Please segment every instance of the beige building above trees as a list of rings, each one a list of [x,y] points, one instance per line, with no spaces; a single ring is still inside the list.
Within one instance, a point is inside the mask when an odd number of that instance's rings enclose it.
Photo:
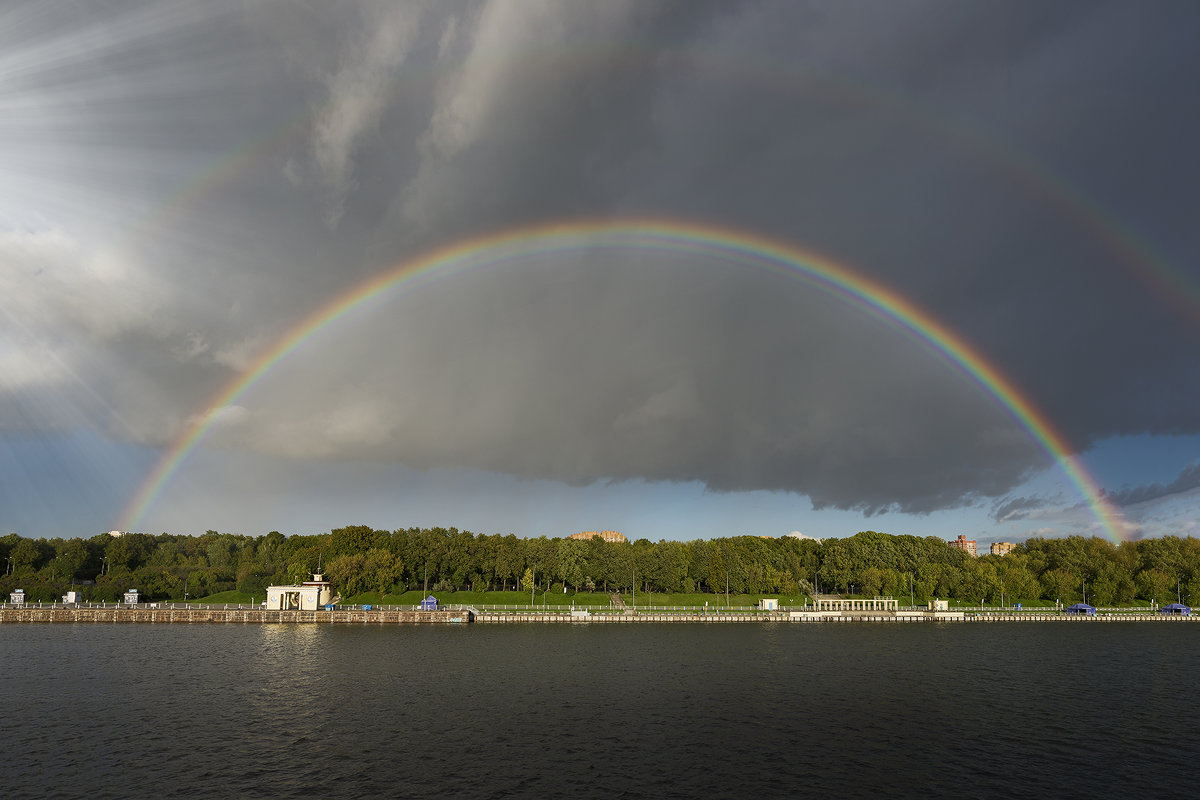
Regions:
[[[956,540],[948,540],[947,544],[951,547],[963,550],[973,557],[977,557],[977,541],[973,540],[966,540],[964,535],[959,534]]]
[[[990,547],[990,554],[1002,556],[1007,555],[1015,549],[1016,545],[1015,543],[1007,542],[993,542]]]
[[[584,540],[594,538],[601,538],[606,542],[615,543],[627,541],[626,537],[622,534],[616,531],[605,530],[603,531],[585,531],[575,534],[570,535],[568,539]]]

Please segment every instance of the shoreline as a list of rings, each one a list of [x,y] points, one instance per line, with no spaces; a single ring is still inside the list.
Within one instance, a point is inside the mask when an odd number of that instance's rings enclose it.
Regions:
[[[76,623],[223,624],[474,624],[568,623],[573,624],[687,623],[696,624],[745,623],[991,623],[1014,622],[1192,622],[1198,617],[1144,612],[1098,613],[1094,616],[1048,611],[898,611],[892,612],[788,611],[753,612],[749,611],[627,611],[598,613],[587,611],[494,611],[463,607],[425,611],[406,609],[343,609],[312,611],[282,611],[243,607],[227,608],[147,607],[77,607],[56,605],[52,606],[0,606],[0,624]]]
[[[17,607],[0,607],[0,624],[49,623],[103,623],[198,624],[221,623],[288,624],[302,623],[339,624],[463,624],[471,622],[471,612],[462,609],[429,611],[411,610],[377,610],[343,609],[328,611],[270,610],[255,608],[206,608],[93,607],[33,606]]]

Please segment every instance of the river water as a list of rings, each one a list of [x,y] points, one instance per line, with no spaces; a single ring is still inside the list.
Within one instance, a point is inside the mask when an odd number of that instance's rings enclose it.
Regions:
[[[349,626],[25,624],[0,627],[0,797],[101,797],[463,797],[735,798],[750,797],[1013,797],[1196,796],[1200,769],[1199,624],[868,624]]]

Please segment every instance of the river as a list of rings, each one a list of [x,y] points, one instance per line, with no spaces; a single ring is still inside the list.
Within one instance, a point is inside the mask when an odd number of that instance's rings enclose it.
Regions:
[[[1093,797],[1123,794],[1192,797],[1200,774],[1200,729],[1195,665],[1200,662],[1200,625],[920,624],[791,625],[745,624],[415,626],[22,624],[0,627],[2,797],[240,797],[255,798],[424,797],[723,798],[756,797]]]

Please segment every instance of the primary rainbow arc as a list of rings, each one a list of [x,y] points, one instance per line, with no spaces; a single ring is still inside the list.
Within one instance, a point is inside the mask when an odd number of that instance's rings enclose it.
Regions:
[[[700,255],[756,267],[802,279],[902,326],[958,368],[995,398],[1061,468],[1089,507],[1108,539],[1118,544],[1122,539],[1123,521],[1073,454],[1066,438],[1017,386],[959,335],[895,291],[822,255],[756,234],[682,221],[642,219],[562,222],[517,228],[462,240],[401,263],[357,285],[309,314],[263,351],[253,364],[222,389],[164,454],[126,508],[120,528],[133,530],[178,469],[215,423],[215,412],[237,401],[273,367],[330,324],[396,286],[424,277],[443,277],[535,255],[593,248],[639,248]]]

